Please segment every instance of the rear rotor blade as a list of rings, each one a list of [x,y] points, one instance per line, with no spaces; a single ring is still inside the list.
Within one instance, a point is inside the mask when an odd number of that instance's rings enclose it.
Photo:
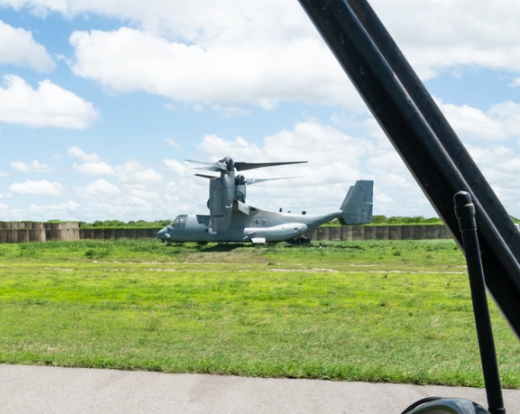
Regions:
[[[195,169],[204,169],[206,170],[219,172],[220,171],[226,171],[227,167],[225,163],[219,161],[217,162],[205,162],[190,160],[186,160],[186,161],[194,163],[203,164],[207,166],[203,167],[192,167]]]
[[[200,174],[195,174],[195,176],[196,176],[209,179],[213,180],[214,179],[218,179],[218,177],[208,175]]]
[[[259,163],[237,162],[234,163],[234,167],[235,167],[237,171],[240,171],[253,169],[267,167],[284,165],[295,164],[306,163],[309,161],[294,161],[292,162],[281,162]]]
[[[299,178],[303,178],[301,177],[278,177],[276,178],[249,178],[245,180],[246,182],[246,184],[250,185],[266,181],[281,180]]]

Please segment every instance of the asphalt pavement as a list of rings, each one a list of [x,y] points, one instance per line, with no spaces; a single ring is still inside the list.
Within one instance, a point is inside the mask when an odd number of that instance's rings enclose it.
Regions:
[[[209,413],[242,414],[286,413],[313,414],[355,413],[376,414],[400,413],[410,404],[424,397],[436,395],[471,399],[486,407],[485,391],[481,389],[452,387],[324,381],[320,380],[272,379],[190,374],[167,374],[161,373],[12,365],[0,365],[0,414],[106,414],[110,413],[139,414],[172,413],[195,414]],[[503,390],[507,414],[520,414],[520,390]]]

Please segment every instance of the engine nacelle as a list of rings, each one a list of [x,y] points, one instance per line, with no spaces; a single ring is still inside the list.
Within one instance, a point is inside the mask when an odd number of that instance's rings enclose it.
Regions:
[[[240,201],[245,204],[246,194],[246,180],[244,176],[240,174],[235,177],[235,186],[234,197],[235,199]]]

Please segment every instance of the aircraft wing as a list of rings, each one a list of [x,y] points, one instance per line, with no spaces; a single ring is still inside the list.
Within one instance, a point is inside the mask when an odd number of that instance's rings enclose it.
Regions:
[[[244,214],[249,215],[250,213],[250,207],[244,203],[236,199],[234,200],[237,204],[238,211],[242,212]]]

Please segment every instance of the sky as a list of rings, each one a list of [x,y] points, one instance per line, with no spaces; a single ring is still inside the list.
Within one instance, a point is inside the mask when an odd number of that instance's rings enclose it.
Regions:
[[[338,209],[348,189],[358,179],[374,180],[374,214],[433,217],[437,215],[296,0],[0,0],[0,220],[147,220],[170,219],[181,213],[207,213],[208,180],[194,176],[196,165],[185,160],[214,161],[230,156],[236,161],[255,162],[308,161],[304,164],[245,171],[246,178],[298,177],[247,186],[247,203],[263,209],[322,213]],[[510,214],[520,218],[520,4],[512,0],[372,0],[371,5],[414,67]]]

